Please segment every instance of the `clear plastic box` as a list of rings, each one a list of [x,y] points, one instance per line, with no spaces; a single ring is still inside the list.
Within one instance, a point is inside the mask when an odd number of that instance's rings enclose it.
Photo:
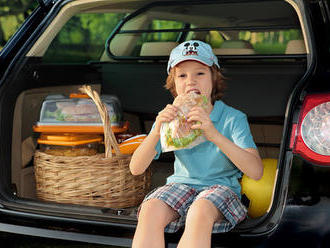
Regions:
[[[62,97],[59,95],[54,95],[52,96],[48,96],[43,103],[40,114],[40,119],[37,125],[45,125],[49,124],[54,125],[79,125],[83,124],[96,125],[102,125],[102,121],[99,113],[95,104],[91,99],[87,98],[70,98]],[[120,103],[117,97],[110,95],[101,95],[101,99],[105,104],[107,108],[109,115],[110,121],[112,126],[122,126],[122,112]]]

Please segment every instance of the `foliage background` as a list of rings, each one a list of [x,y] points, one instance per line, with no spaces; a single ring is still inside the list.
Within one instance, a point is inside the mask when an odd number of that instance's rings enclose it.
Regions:
[[[109,35],[109,30],[111,31],[125,14],[108,13],[103,15],[85,14],[74,16],[65,26],[58,36],[53,42],[47,54],[45,59],[50,58],[59,61],[71,58],[72,62],[85,61],[92,60],[100,57],[104,49],[104,43]],[[0,0],[0,51],[23,22],[32,12],[38,5],[38,0]],[[237,39],[249,41],[257,54],[273,53],[282,54],[285,50],[288,40],[303,39],[300,30],[277,30],[279,31],[257,32],[243,31],[239,32]],[[178,37],[178,33],[174,33],[158,32],[160,33],[145,34],[139,42],[138,46],[147,41],[174,41]],[[154,20],[152,24],[152,28],[160,30],[166,28],[181,28],[183,24],[172,21]],[[207,41],[215,48],[220,47],[224,40],[218,32],[211,31]],[[65,51],[65,53],[59,53],[59,51]]]
[[[38,4],[36,0],[0,0],[0,51],[7,42],[24,21],[32,12],[32,11]]]

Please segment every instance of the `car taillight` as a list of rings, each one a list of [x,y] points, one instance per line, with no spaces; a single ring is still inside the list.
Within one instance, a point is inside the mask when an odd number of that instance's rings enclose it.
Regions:
[[[313,95],[308,95],[305,97],[297,126],[292,129],[292,138],[294,135],[293,146],[293,153],[299,154],[305,159],[315,164],[324,165],[330,165],[330,94],[315,94]]]

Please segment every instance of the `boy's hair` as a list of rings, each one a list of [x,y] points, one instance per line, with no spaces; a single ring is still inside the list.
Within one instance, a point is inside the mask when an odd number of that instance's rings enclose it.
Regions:
[[[221,73],[219,69],[216,65],[214,65],[210,67],[210,68],[212,76],[212,86],[211,101],[213,105],[216,100],[220,100],[223,97],[225,89],[226,89],[225,78]],[[174,98],[178,95],[177,94],[175,87],[175,83],[174,78],[175,80],[175,75],[176,67],[175,67],[170,70],[170,71],[168,76],[166,80],[165,88],[169,90],[173,96]]]

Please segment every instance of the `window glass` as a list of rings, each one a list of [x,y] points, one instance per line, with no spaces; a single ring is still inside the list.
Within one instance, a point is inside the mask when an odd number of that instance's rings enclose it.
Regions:
[[[290,29],[288,30],[274,30],[260,32],[248,31],[234,31],[232,32],[228,31],[222,33],[218,31],[211,31],[205,35],[205,41],[211,44],[212,48],[216,48],[219,53],[221,53],[221,49],[232,49],[231,51],[234,55],[236,48],[238,55],[241,51],[237,49],[253,49],[253,54],[285,54],[287,46],[290,41],[303,41],[303,37],[301,31],[297,29]],[[305,53],[303,50],[301,53]]]
[[[301,30],[293,29],[289,29],[291,30],[269,31],[263,32],[259,32],[241,31],[238,36],[240,40],[248,41],[253,47],[256,53],[261,54],[283,54],[285,53],[288,42],[292,40],[304,40],[302,35]]]
[[[204,41],[210,44],[217,55],[266,54],[305,54],[306,50],[301,32],[299,20],[292,6],[285,2],[279,1],[266,1],[268,2],[224,3],[207,4],[202,2],[189,5],[171,4],[162,4],[148,9],[139,15],[132,17],[110,41],[110,53],[117,56],[134,57],[144,55],[143,48],[147,45],[154,49],[154,53],[147,56],[163,56],[165,51],[176,42],[181,42],[185,40],[195,39]],[[116,45],[117,39],[126,40],[127,47],[133,46],[124,50],[111,45],[112,41]],[[145,44],[151,42],[168,42],[163,44],[164,49],[156,44]],[[291,41],[296,41],[292,47],[295,48],[288,51],[287,48]],[[137,23],[140,19],[140,25],[132,25],[133,22]]]
[[[118,23],[127,14],[121,13],[81,13],[71,18],[65,25],[52,42],[42,59],[46,62],[86,62],[92,60],[99,60],[103,53],[106,40]]]
[[[161,30],[168,29],[179,29],[184,27],[184,23],[176,21],[162,20],[153,20],[150,24],[148,28],[148,29],[155,30],[160,30],[160,32],[151,33],[147,33],[143,34],[143,36],[142,41],[146,42],[159,41],[176,41],[178,38],[178,33],[176,32],[161,32]]]
[[[0,1],[0,52],[7,42],[21,25],[24,21],[32,12],[36,7],[38,5],[37,1],[32,0],[28,1],[29,0],[23,1],[9,1]]]
[[[222,33],[216,30],[211,30],[207,31],[192,31],[188,32],[188,33],[185,40],[192,40],[192,39],[196,40],[200,40],[210,44],[212,48],[220,48],[226,38],[224,37]]]
[[[120,34],[122,35],[126,35],[127,38],[134,36],[138,37],[137,38],[136,45],[133,50],[131,54],[128,55],[130,56],[138,56],[141,54],[141,50],[142,44],[152,42],[174,42],[178,41],[182,32],[162,32],[162,30],[169,29],[180,29],[184,28],[184,23],[182,22],[166,20],[159,20],[155,19],[149,24],[147,29],[150,30],[160,30],[157,32],[148,32],[136,34]],[[158,54],[153,54],[156,55]]]
[[[186,39],[197,39],[202,40],[210,44],[216,53],[220,55],[234,54],[285,54],[287,46],[290,41],[303,41],[303,37],[301,31],[297,29],[290,29],[288,30],[264,31],[263,32],[243,31],[229,31],[227,30],[223,32],[217,30],[213,30],[201,32],[189,32]],[[305,51],[301,51],[300,53],[305,53]]]

